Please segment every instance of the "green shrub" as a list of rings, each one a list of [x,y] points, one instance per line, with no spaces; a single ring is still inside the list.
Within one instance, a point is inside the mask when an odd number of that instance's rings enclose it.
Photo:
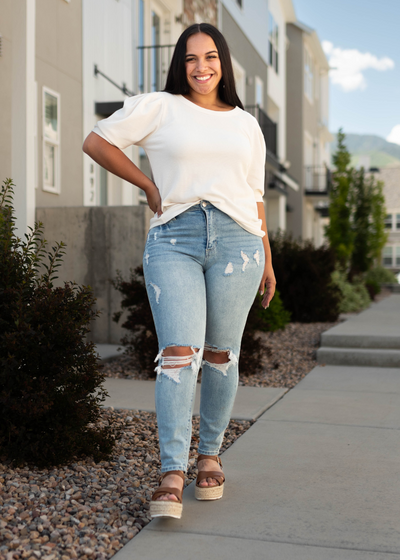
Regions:
[[[19,464],[27,462],[42,467],[60,464],[87,455],[99,460],[108,456],[114,446],[114,435],[111,428],[98,426],[101,402],[105,399],[106,393],[101,384],[105,378],[99,371],[98,362],[93,343],[85,341],[89,323],[97,315],[93,309],[94,299],[90,289],[66,282],[63,287],[54,287],[53,283],[64,252],[64,245],[59,243],[50,251],[46,251],[46,243],[42,238],[43,226],[38,223],[23,241],[16,236],[14,211],[12,206],[13,184],[8,179],[0,191],[0,455]],[[45,270],[40,275],[38,269]]]
[[[126,347],[127,353],[133,357],[140,369],[151,377],[156,377],[154,359],[158,352],[158,345],[156,331],[146,290],[143,273],[143,267],[140,266],[131,271],[129,280],[125,281],[119,271],[113,284],[123,297],[121,304],[122,310],[114,314],[113,321],[119,322],[124,309],[128,311],[127,319],[121,326],[129,331],[121,340],[121,344]],[[241,373],[248,375],[258,373],[262,367],[261,359],[266,350],[262,345],[260,337],[255,336],[257,330],[272,331],[279,329],[283,329],[290,320],[290,315],[284,308],[278,292],[277,292],[268,309],[264,310],[261,306],[261,297],[257,295],[249,314],[242,340],[239,367]]]
[[[332,273],[332,283],[340,290],[342,297],[339,308],[341,313],[348,313],[361,311],[369,306],[371,301],[367,288],[360,277],[354,277],[352,284],[348,281],[345,273],[339,270],[337,270]]]
[[[335,268],[335,259],[333,250],[325,246],[315,248],[311,241],[299,242],[290,237],[283,234],[277,234],[270,238],[273,264],[278,287],[284,308],[291,313],[291,320],[295,322],[332,322],[337,320],[339,312],[339,305],[341,297],[338,287],[331,283],[331,275]]]
[[[278,290],[276,290],[273,298],[270,303],[269,307],[265,309],[261,306],[262,296],[258,293],[249,314],[250,315],[254,313],[257,319],[255,319],[254,325],[256,329],[266,332],[272,332],[277,330],[284,329],[291,319],[291,314],[284,307]]]
[[[113,283],[114,287],[122,294],[123,298],[121,302],[121,306],[122,310],[114,314],[113,320],[118,323],[124,310],[128,311],[127,319],[121,326],[129,331],[121,340],[121,344],[126,347],[128,354],[135,358],[137,364],[143,372],[145,372],[151,377],[156,377],[154,360],[158,353],[158,344],[156,331],[145,285],[143,270],[143,266],[139,266],[130,272],[130,279],[126,281],[122,278],[121,274],[118,270],[116,279]]]
[[[397,279],[393,272],[387,269],[382,266],[378,265],[367,272],[365,276],[365,280],[368,284],[374,282],[378,284],[387,283],[398,283]]]

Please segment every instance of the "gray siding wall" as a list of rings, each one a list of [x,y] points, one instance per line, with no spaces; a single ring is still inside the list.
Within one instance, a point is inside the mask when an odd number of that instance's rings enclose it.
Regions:
[[[300,187],[297,192],[289,188],[287,202],[293,211],[287,213],[287,231],[297,238],[303,236],[303,206],[304,202],[303,189],[303,153],[304,131],[303,114],[304,92],[303,51],[303,42],[302,31],[289,23],[287,26],[287,34],[290,44],[287,54],[287,158],[291,163],[289,173],[298,183]]]
[[[237,60],[239,64],[245,68],[247,77],[252,79],[248,79],[246,85],[246,105],[254,105],[255,101],[255,84],[254,77],[258,76],[264,81],[264,107],[267,107],[267,72],[268,68],[266,64],[238,25],[224,6],[222,8],[222,32],[227,42],[233,57]]]
[[[0,183],[7,177],[11,177],[11,135],[12,95],[12,31],[13,27],[12,6],[12,0],[1,0],[0,5],[0,32],[2,35],[2,56],[0,59],[0,104],[1,108],[0,113]]]
[[[70,3],[52,0],[36,0],[36,77],[38,89],[38,188],[36,194],[36,203],[37,207],[50,206],[77,206],[83,204],[83,156],[81,148],[83,139],[82,65],[82,0],[75,0]],[[44,85],[60,94],[60,160],[61,194],[54,194],[42,190],[43,173],[42,142],[43,133],[42,120],[42,91]]]
[[[146,206],[126,207],[91,207],[37,208],[36,214],[37,220],[43,222],[45,229],[44,235],[51,248],[57,240],[66,243],[66,253],[59,271],[58,286],[67,281],[74,281],[81,285],[90,285],[97,300],[97,309],[102,313],[92,324],[90,339],[96,342],[118,344],[125,331],[120,325],[125,320],[123,315],[118,325],[112,321],[113,313],[120,310],[121,295],[112,287],[111,280],[115,279],[117,270],[120,270],[124,278],[128,278],[130,269],[141,264],[147,234],[149,217],[151,213]]]

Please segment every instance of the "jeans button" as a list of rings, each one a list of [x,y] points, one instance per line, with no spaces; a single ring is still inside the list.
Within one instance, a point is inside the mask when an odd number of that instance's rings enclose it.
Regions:
[[[202,204],[203,207],[206,207],[207,205],[207,203],[203,201]]]

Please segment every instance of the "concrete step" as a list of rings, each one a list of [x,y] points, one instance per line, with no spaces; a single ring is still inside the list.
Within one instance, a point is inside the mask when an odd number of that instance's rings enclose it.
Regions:
[[[347,348],[327,347],[323,346],[317,350],[317,360],[319,364],[340,365],[356,366],[400,368],[400,350],[393,349],[373,348]]]
[[[335,329],[330,329],[321,335],[321,347],[347,348],[378,349],[389,349],[400,350],[400,336],[393,335],[363,334],[353,334],[337,332],[330,332]]]

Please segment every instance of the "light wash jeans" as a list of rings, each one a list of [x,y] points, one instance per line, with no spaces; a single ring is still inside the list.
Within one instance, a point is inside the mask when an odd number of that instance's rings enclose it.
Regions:
[[[246,231],[227,215],[206,201],[202,201],[168,222],[151,229],[148,234],[144,255],[144,272],[147,290],[158,336],[159,349],[155,398],[162,468],[162,472],[174,470],[186,471],[191,438],[192,414],[198,371],[202,366],[199,454],[217,455],[230,417],[238,385],[238,361],[242,336],[248,314],[261,281],[264,268],[264,252],[262,238]],[[222,364],[215,364],[202,360],[203,349],[228,352],[229,362]],[[163,350],[171,345],[188,347],[188,357],[163,356]]]

